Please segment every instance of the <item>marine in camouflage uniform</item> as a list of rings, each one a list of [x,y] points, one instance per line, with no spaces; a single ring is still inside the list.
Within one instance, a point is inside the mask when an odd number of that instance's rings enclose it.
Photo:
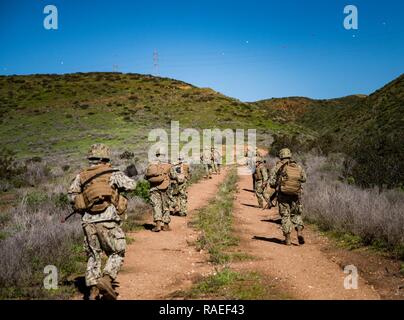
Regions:
[[[102,212],[92,213],[90,209],[85,209],[82,213],[82,225],[84,232],[84,247],[88,258],[85,276],[86,285],[90,288],[90,299],[96,299],[100,291],[106,299],[116,299],[117,295],[112,286],[113,281],[115,280],[124,260],[126,244],[125,235],[120,226],[121,222],[121,217],[117,210],[116,204],[111,203],[107,200],[102,206],[108,206]],[[101,175],[97,178],[93,179],[93,184],[98,179],[104,178],[105,183],[109,183],[110,187],[118,192],[129,190],[134,190],[136,186],[136,182],[128,177],[122,172],[112,168],[110,164],[110,151],[108,147],[103,144],[96,144],[91,146],[88,156],[91,167],[83,171],[75,177],[68,191],[69,200],[73,204],[77,201],[76,197],[80,197],[91,182],[87,183],[83,182],[83,177],[88,177],[92,170],[96,170]],[[104,251],[108,258],[103,271],[101,256]],[[114,171],[107,174],[104,173],[108,171]]]
[[[264,205],[266,202],[266,200],[264,196],[264,192],[268,179],[268,172],[263,159],[260,157],[256,157],[255,160],[255,166],[256,164],[254,175],[253,174],[254,182],[254,189],[258,202],[259,206],[264,209]]]
[[[203,178],[207,178],[211,179],[212,177],[212,155],[208,148],[205,148],[205,149],[202,154],[201,157],[202,164],[204,165],[206,174]]]
[[[188,185],[188,181],[190,178],[190,173],[189,164],[185,163],[183,158],[181,156],[179,159],[179,163],[176,169],[176,171],[181,179],[178,179],[178,188],[179,210],[179,215],[182,216],[187,216],[188,196],[187,189]]]
[[[218,150],[217,150],[213,147],[212,146],[211,151],[212,169],[214,173],[219,174],[221,174],[220,173],[221,167],[220,169],[221,163],[221,155]]]
[[[304,228],[304,225],[302,217],[303,207],[300,200],[301,196],[299,195],[287,195],[280,192],[278,184],[279,180],[280,170],[287,162],[291,161],[292,155],[290,149],[285,148],[279,151],[279,155],[280,161],[277,162],[274,168],[270,171],[269,182],[270,186],[278,190],[278,197],[277,195],[279,212],[282,220],[282,230],[285,237],[285,244],[291,245],[291,233],[294,227],[297,233],[299,244],[304,244],[305,241],[302,232]],[[302,183],[306,182],[306,174],[303,168],[299,164],[298,166],[301,170],[301,175],[300,182]]]
[[[171,221],[170,214],[170,202],[169,193],[173,191],[170,190],[170,181],[176,179],[176,174],[174,169],[172,165],[171,165],[167,179],[164,182],[157,185],[151,185],[150,192],[150,199],[153,209],[153,219],[156,226],[151,230],[155,232],[164,231],[169,231],[170,229],[169,225]],[[170,165],[165,158],[165,151],[156,151],[156,159],[150,162],[150,164],[155,164]]]

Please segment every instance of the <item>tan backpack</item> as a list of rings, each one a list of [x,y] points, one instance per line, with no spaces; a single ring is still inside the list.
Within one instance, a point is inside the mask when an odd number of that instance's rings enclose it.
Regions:
[[[156,187],[161,190],[165,190],[168,186],[170,183],[169,172],[170,174],[171,164],[153,163],[148,166],[148,167],[146,171],[145,178],[150,182],[152,187]]]
[[[80,181],[82,188],[82,192],[76,196],[75,205],[76,210],[83,211],[93,214],[103,212],[106,208],[112,204],[117,208],[120,201],[118,191],[110,185],[110,178],[113,172],[117,172],[117,169],[112,169],[110,165],[105,164],[101,164],[89,168],[80,173]],[[121,199],[120,209],[122,209],[122,201]]]
[[[282,172],[280,174],[281,178],[280,183],[280,192],[284,194],[291,195],[299,195],[301,191],[301,182],[300,182],[302,174],[302,170],[300,166],[294,161],[289,161],[281,168]]]

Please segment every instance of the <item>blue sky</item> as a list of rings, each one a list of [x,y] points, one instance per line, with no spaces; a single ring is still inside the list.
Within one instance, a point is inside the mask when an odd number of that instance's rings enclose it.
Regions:
[[[83,0],[30,0],[8,1],[0,0],[0,74],[62,73],[96,71],[112,71],[115,64],[121,72],[154,74],[153,51],[157,50],[159,58],[159,75],[182,80],[203,87],[209,87],[228,95],[247,102],[272,97],[297,96],[307,96],[315,98],[329,98],[358,93],[371,93],[404,72],[404,2],[400,0],[344,0],[332,0],[235,1],[223,0],[189,1]],[[356,5],[359,12],[359,30],[347,30],[343,29],[344,7],[348,4]],[[43,9],[49,3],[58,7],[59,30],[46,30],[43,26]]]

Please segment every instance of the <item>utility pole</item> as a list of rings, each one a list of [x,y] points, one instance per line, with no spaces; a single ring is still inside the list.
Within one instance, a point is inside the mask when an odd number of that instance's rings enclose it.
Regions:
[[[153,53],[153,63],[155,76],[158,76],[159,74],[159,58],[158,51],[155,49]]]

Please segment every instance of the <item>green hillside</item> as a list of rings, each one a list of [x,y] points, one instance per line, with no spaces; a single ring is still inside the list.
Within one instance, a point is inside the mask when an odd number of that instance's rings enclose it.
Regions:
[[[307,151],[314,148],[324,153],[341,152],[348,154],[351,158],[350,172],[359,184],[366,185],[373,184],[395,186],[402,184],[403,176],[404,117],[403,113],[404,79],[403,75],[369,96],[355,95],[329,100],[316,100],[303,97],[275,98],[246,104],[208,88],[199,88],[181,81],[147,75],[112,73],[75,73],[77,74],[54,75],[0,76],[0,107],[1,121],[0,134],[2,145],[17,153],[20,159],[35,156],[48,157],[53,156],[74,157],[85,152],[90,144],[96,142],[106,142],[117,149],[146,150],[148,131],[154,128],[167,128],[172,120],[180,121],[181,129],[189,127],[198,129],[209,128],[256,128],[259,136],[258,144],[267,146],[266,134],[275,135],[274,151],[286,145],[297,151]]]
[[[244,103],[206,88],[199,88],[177,80],[146,75],[113,73],[79,73],[75,74],[55,75],[0,76],[0,105],[1,121],[0,136],[3,144],[14,150],[20,157],[33,156],[45,156],[51,154],[73,154],[86,150],[91,143],[101,140],[117,147],[138,148],[146,143],[148,131],[153,128],[167,127],[173,119],[180,121],[181,128],[257,128],[259,133],[287,131],[296,132],[302,130],[295,125],[280,125],[264,114],[257,105]]]
[[[254,103],[262,108],[267,108],[269,113],[274,115],[274,120],[283,123],[294,123],[316,132],[317,138],[309,147],[316,147],[325,153],[334,152],[344,152],[352,157],[352,174],[357,178],[356,182],[366,186],[374,184],[380,185],[395,186],[403,185],[404,175],[404,75],[400,77],[368,96],[356,95],[330,100],[316,100],[298,97],[274,99],[259,101]]]

